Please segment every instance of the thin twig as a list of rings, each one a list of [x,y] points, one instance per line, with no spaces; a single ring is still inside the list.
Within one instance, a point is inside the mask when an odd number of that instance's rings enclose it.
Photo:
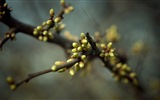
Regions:
[[[22,84],[27,83],[32,79],[39,76],[52,72],[53,72],[51,68],[37,72],[29,74],[28,75],[25,79],[17,83],[16,84],[17,87],[21,86]],[[62,65],[58,66],[56,70],[54,71],[57,71],[64,68],[68,69],[74,65],[76,63],[80,61],[80,59],[74,59],[73,61],[66,63],[65,63]]]

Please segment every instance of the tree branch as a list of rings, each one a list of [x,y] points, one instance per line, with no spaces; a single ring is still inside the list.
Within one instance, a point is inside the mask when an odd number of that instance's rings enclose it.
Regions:
[[[16,84],[16,88],[17,88],[23,84],[28,82],[32,79],[37,77],[48,73],[53,72],[53,70],[51,68],[37,72],[29,74],[28,75],[25,79],[17,83]],[[74,59],[73,61],[66,63],[65,63],[62,65],[58,66],[56,70],[55,71],[57,71],[64,68],[68,69],[74,65],[76,63],[80,61],[80,59]]]
[[[18,34],[16,33],[21,32],[27,35],[31,35],[30,36],[35,38],[37,39],[38,37],[33,35],[33,32],[35,28],[36,27],[28,24],[22,23],[24,22],[19,21],[11,16],[10,13],[11,12],[5,12],[9,14],[10,15],[5,15],[5,17],[2,17],[2,19],[0,21],[6,25],[10,28],[13,28],[14,26],[15,30],[15,34]],[[50,39],[46,42],[58,44],[60,46],[65,49],[70,49],[72,47],[71,44],[73,41],[70,40],[59,35],[60,34],[53,33],[54,37],[54,39]],[[2,46],[10,39],[3,39],[0,45],[2,49]],[[65,9],[62,9],[57,16],[59,16],[63,18],[64,10]],[[5,0],[1,0],[3,1],[0,3],[3,7],[3,5],[5,2]]]

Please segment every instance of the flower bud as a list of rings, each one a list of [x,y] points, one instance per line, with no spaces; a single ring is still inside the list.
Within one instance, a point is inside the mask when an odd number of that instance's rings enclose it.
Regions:
[[[55,72],[57,69],[57,68],[54,64],[51,68],[51,70]]]
[[[61,17],[56,17],[54,20],[55,23],[57,23],[61,22],[62,18],[61,20]]]
[[[47,23],[46,21],[47,25],[51,25],[52,24],[52,20],[47,20]]]
[[[86,58],[86,55],[82,55],[81,58],[83,60],[87,59]]]
[[[79,54],[78,56],[78,53],[73,53],[72,57],[74,58],[78,58]]]
[[[42,30],[42,26],[37,26],[37,30],[40,31]]]
[[[106,45],[104,44],[102,44],[100,45],[102,49],[106,49]]]
[[[66,71],[66,68],[61,68],[63,69],[58,70],[59,73]]]
[[[78,43],[74,42],[73,44],[72,42],[72,46],[75,48],[79,47],[78,46]]]
[[[73,49],[72,50],[73,53],[77,52],[77,49],[75,48]]]
[[[69,70],[69,73],[72,77],[74,74],[74,70],[70,69],[72,70]]]
[[[112,47],[112,42],[109,42],[107,46],[109,49]]]
[[[83,44],[87,44],[89,42],[85,39],[81,39],[83,40],[81,41]]]
[[[81,52],[82,51],[82,47],[80,46],[77,48],[78,52]]]
[[[68,59],[67,62],[69,62],[73,61],[73,59]]]
[[[48,31],[43,31],[43,35],[47,35]]]
[[[44,39],[42,38],[44,37],[40,36],[37,38],[41,41]]]
[[[84,63],[83,62],[79,62],[79,67],[82,68],[84,67]]]
[[[53,18],[54,14],[54,9],[50,9],[49,13],[51,17],[52,16]]]
[[[81,33],[81,39],[85,39],[85,34],[83,33]]]
[[[63,62],[61,61],[56,61],[55,64],[57,66],[59,66],[63,64]]]
[[[13,78],[9,76],[9,77],[6,78],[6,80],[9,84],[13,84],[14,82]]]
[[[10,87],[10,88],[13,92],[16,88],[16,85],[15,84],[11,84]]]

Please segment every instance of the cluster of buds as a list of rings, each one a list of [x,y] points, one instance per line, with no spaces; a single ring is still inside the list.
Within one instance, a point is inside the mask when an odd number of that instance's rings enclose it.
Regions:
[[[91,49],[91,47],[88,41],[87,40],[87,39],[84,33],[81,33],[81,41],[80,39],[78,44],[78,42],[73,42],[72,44],[73,48],[72,50],[72,54],[69,59],[65,62],[61,61],[56,61],[54,65],[53,65],[51,69],[52,69],[52,71],[64,72],[64,71],[68,69],[66,68],[63,68],[59,70],[57,70],[58,67],[64,64],[69,63],[76,59],[79,59],[77,60],[79,61],[74,64],[72,65],[75,67],[70,67],[68,70],[69,70],[69,73],[72,77],[75,73],[76,72],[78,71],[82,68],[84,68],[85,64],[84,64],[87,57],[88,56],[83,53],[86,52],[86,51]]]
[[[43,29],[43,26],[38,26],[34,29],[33,34],[33,35],[37,37],[40,41],[44,41],[45,42],[49,39],[53,39],[54,37],[52,33],[53,32],[48,31]]]
[[[111,70],[113,74],[113,76],[115,79],[115,80],[119,81],[123,81],[125,83],[129,83],[129,82],[133,84],[134,85],[138,85],[138,80],[136,74],[137,73],[134,73],[128,65],[120,62],[119,63],[120,59],[119,61],[117,56],[116,55],[115,50],[116,49],[112,48],[112,42],[109,42],[107,45],[103,44],[100,45],[102,49],[102,53],[101,51],[100,56],[101,57],[103,58],[105,62],[109,63],[110,67],[111,65]]]
[[[43,22],[41,26],[38,26],[34,29],[33,34],[35,36],[41,41],[44,41],[45,42],[49,39],[53,39],[54,37],[51,31],[50,32],[51,28],[53,28],[55,26],[54,17],[54,9],[50,9],[49,13],[50,15],[50,19],[46,21]]]
[[[129,66],[126,64],[118,63],[114,66],[113,66],[112,70],[113,72],[113,76],[115,79],[115,80],[119,81],[123,81],[125,83],[132,83],[134,85],[138,85],[138,80],[135,72],[133,72]]]
[[[15,40],[16,39],[14,31],[13,33],[6,32],[8,33],[5,33],[6,38],[10,38],[11,40]]]
[[[102,44],[100,45],[102,49],[102,52],[100,53],[100,57],[104,57],[103,58],[106,62],[110,57],[114,57],[115,55],[115,48],[112,48],[112,42],[110,42],[106,45],[107,44]]]
[[[61,0],[60,2],[64,9],[56,16],[55,17],[55,13],[54,9],[50,9],[49,13],[50,17],[48,20],[43,22],[41,26],[38,26],[34,29],[33,34],[33,35],[39,39],[40,41],[44,41],[45,42],[49,39],[53,39],[54,37],[51,31],[56,30],[54,31],[59,32],[64,29],[65,25],[61,23],[63,18],[63,14],[66,13],[71,13],[69,12],[73,11],[74,8],[71,6],[67,6],[64,0]]]
[[[72,52],[74,53],[78,52],[87,51],[91,49],[91,46],[87,39],[87,38],[84,33],[81,33],[81,40],[80,38],[79,43],[75,42],[71,45],[73,46]]]
[[[9,76],[6,78],[7,83],[10,85],[10,89],[13,90],[14,90],[18,87],[17,86],[15,83],[13,78]]]
[[[113,25],[108,29],[106,31],[106,40],[112,42],[117,42],[120,38],[120,36],[117,31],[117,27],[114,25]]]
[[[0,19],[3,19],[1,18],[7,14],[5,13],[10,13],[8,12],[12,11],[12,8],[8,8],[8,4],[6,3],[2,4],[4,5],[0,5]]]

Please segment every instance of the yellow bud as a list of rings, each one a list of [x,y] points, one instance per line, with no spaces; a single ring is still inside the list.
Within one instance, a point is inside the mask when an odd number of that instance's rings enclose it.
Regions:
[[[55,25],[53,28],[54,30],[58,30],[59,28],[59,27]]]
[[[70,12],[70,11],[67,7],[64,11],[65,14],[69,14]]]
[[[84,48],[87,46],[84,44],[80,45]]]
[[[64,5],[65,4],[65,0],[60,0],[61,5]]]
[[[8,4],[6,2],[3,6],[4,8],[8,6]]]
[[[54,9],[50,9],[49,13],[51,17],[52,16],[53,18],[54,14]]]
[[[80,46],[77,48],[78,52],[81,52],[82,51],[82,47]]]
[[[135,78],[136,77],[136,73],[132,72],[132,74],[131,72],[129,76],[132,78]]]
[[[116,68],[120,68],[122,65],[122,63],[118,63],[117,65],[116,63]]]
[[[106,45],[104,44],[102,44],[100,45],[102,49],[106,49]]]
[[[72,77],[74,74],[74,70],[70,69],[72,70],[69,70],[69,73]]]
[[[85,39],[81,39],[83,40],[81,41],[83,44],[87,44],[89,42]]]
[[[37,26],[37,30],[40,31],[42,30],[42,26]]]
[[[6,78],[6,81],[10,84],[14,82],[12,76],[11,78],[10,76]]]
[[[63,64],[63,62],[61,61],[56,61],[55,64],[57,66],[59,66]]]
[[[77,63],[73,66],[75,66],[75,70],[78,71],[80,70],[79,64]]]
[[[81,58],[83,60],[87,59],[86,58],[86,55],[82,55]]]
[[[74,9],[74,7],[73,6],[69,6],[68,8],[71,13]]]
[[[61,30],[65,28],[65,24],[61,24],[59,27],[60,31]]]
[[[79,67],[82,68],[84,67],[84,63],[83,62],[79,62]]]
[[[54,20],[55,23],[57,23],[61,22],[62,18],[61,20],[61,17],[56,17]]]
[[[91,47],[90,43],[87,44],[87,49],[90,49]]]
[[[15,33],[12,33],[11,36],[13,39],[15,37]]]
[[[12,11],[12,8],[10,6],[9,10]]]
[[[45,43],[48,39],[48,37],[46,36],[45,37],[44,35],[43,40]]]
[[[46,24],[45,20],[42,24],[42,26],[45,26]]]
[[[106,51],[105,56],[106,57],[110,56],[109,55]]]
[[[85,34],[83,33],[81,33],[81,39],[85,39]]]
[[[100,53],[100,57],[104,57],[105,56],[104,53]]]
[[[16,88],[16,85],[15,84],[11,84],[10,87],[10,88],[13,92]]]
[[[114,52],[116,50],[114,49],[110,49],[110,52]]]
[[[120,75],[124,76],[125,74],[126,76],[126,72],[124,71],[120,71]]]
[[[114,55],[115,54],[111,52],[110,54],[109,52],[109,56],[113,57]]]
[[[72,46],[75,48],[79,47],[78,46],[78,43],[74,42],[73,44],[72,42]]]
[[[43,35],[47,35],[48,31],[43,31]]]
[[[51,70],[55,72],[57,69],[57,68],[54,64],[51,68]]]
[[[73,53],[77,52],[77,49],[75,48],[73,49],[72,50]]]
[[[50,39],[53,39],[54,37],[52,33],[53,32],[49,32],[48,34]]]
[[[122,66],[122,70],[126,70],[128,66],[126,65],[128,64],[123,64]]]
[[[112,42],[109,42],[107,46],[109,49],[112,47]]]
[[[72,57],[74,58],[78,58],[79,54],[78,56],[78,53],[73,53]]]
[[[66,71],[66,68],[61,68],[63,69],[58,70],[59,73]]]
[[[45,22],[49,25],[50,25],[52,24],[52,20],[47,20],[47,22]]]
[[[131,68],[129,67],[126,68],[127,71],[131,71]]]
[[[2,14],[3,15],[7,12],[3,11]]]
[[[38,31],[36,30],[34,30],[33,35],[37,35],[38,33]]]
[[[73,59],[68,59],[67,62],[69,62],[73,61]]]
[[[44,39],[42,38],[44,37],[40,36],[37,38],[41,41]]]

